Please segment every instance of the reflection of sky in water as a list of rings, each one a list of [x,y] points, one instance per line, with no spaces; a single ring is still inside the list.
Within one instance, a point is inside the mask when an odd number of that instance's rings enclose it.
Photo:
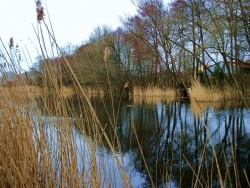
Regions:
[[[191,109],[187,106],[186,105],[188,104],[183,104],[180,109],[178,109],[181,113],[182,120],[178,116],[176,119],[172,118],[171,119],[170,127],[174,125],[174,121],[176,121],[177,127],[175,127],[176,132],[182,131],[181,130],[180,123],[188,125],[188,132],[192,132],[195,131],[193,126],[195,121],[199,122],[200,123],[200,127],[202,127],[201,125],[206,125],[211,135],[215,135],[217,137],[214,137],[215,141],[218,139],[223,137],[225,132],[225,125],[229,125],[228,124],[230,120],[231,125],[235,120],[235,125],[239,126],[239,124],[244,127],[245,133],[250,134],[250,112],[248,109],[244,108],[243,109],[227,110],[214,111],[212,108],[209,108],[199,116],[195,116]],[[156,106],[157,111],[158,121],[160,121],[163,126],[168,126],[167,122],[169,117],[166,116],[166,110],[169,106],[165,105],[159,102]],[[215,133],[216,131],[216,134],[212,134]],[[231,120],[228,119],[231,118]],[[238,122],[241,121],[243,122]]]
[[[95,156],[98,165],[100,176],[103,187],[108,187],[111,181],[112,183],[112,187],[124,187],[123,183],[124,184],[121,171],[118,166],[114,157],[107,149],[103,147],[97,146],[97,153],[93,155]],[[85,176],[85,181],[91,178],[90,171],[91,157],[89,144],[93,145],[91,138],[86,138],[76,129],[72,126],[72,138],[74,143],[76,144],[77,160],[79,171],[79,175],[82,174],[82,170],[88,172]],[[57,158],[59,146],[59,142],[57,134],[57,127],[62,125],[61,121],[65,118],[47,117],[42,117],[41,120],[45,126],[44,127],[45,132],[47,137],[48,145],[50,148],[52,159],[54,159],[53,164],[54,170],[59,176],[60,170],[60,163]],[[140,187],[145,181],[144,177],[134,168],[133,163],[133,151],[128,152],[123,155],[123,159],[121,159],[121,155],[119,154],[116,155],[118,160],[124,165],[125,172],[130,180],[132,185],[135,187]],[[34,122],[41,121],[34,117]],[[70,121],[74,122],[74,117]],[[38,135],[40,134],[38,129],[37,131]]]
[[[232,111],[227,110],[223,110],[218,112],[215,112],[211,110],[210,111],[208,118],[208,123],[211,130],[211,132],[217,129],[218,127],[221,131],[222,134],[225,130],[225,124],[228,125],[229,125],[229,121],[234,121],[236,126],[240,126],[240,123],[244,128],[246,133],[250,133],[250,127],[248,126],[250,121],[250,111],[246,109],[237,109],[235,110],[230,110]],[[242,123],[240,122],[238,121],[242,121]],[[230,117],[231,119],[231,120],[229,119]]]
[[[158,103],[153,107],[143,106],[143,113],[149,111],[156,115],[152,126],[150,123],[151,119],[149,119],[149,125],[145,126],[153,127],[160,126],[163,131],[160,142],[163,146],[170,130],[174,132],[174,138],[170,138],[169,142],[176,148],[180,147],[183,138],[185,138],[183,134],[187,134],[191,137],[195,136],[194,132],[204,130],[205,125],[208,129],[211,140],[211,144],[215,145],[221,142],[225,135],[226,129],[230,130],[227,139],[231,140],[231,132],[239,126],[243,126],[244,134],[250,135],[250,113],[248,109],[219,110],[215,111],[213,108],[209,107],[198,116],[194,114],[190,108],[190,104],[174,102],[170,104]],[[97,152],[95,155],[98,166],[103,187],[108,187],[109,182],[113,182],[112,187],[122,187],[122,174],[113,155],[105,147],[97,146]],[[146,181],[145,174],[141,173],[135,167],[135,159],[138,154],[138,149],[126,150],[121,160],[121,154],[117,153],[117,157],[124,165],[126,173],[131,180],[132,185],[135,187],[141,187]],[[74,129],[73,128],[72,137],[75,141],[77,150],[78,164],[79,170],[83,169],[89,173],[90,163],[91,163],[88,143],[92,143],[91,138],[84,138],[78,130]],[[140,117],[140,113],[139,113],[141,106],[128,108],[125,105],[121,111],[121,122],[118,122],[119,128],[124,136],[128,136],[131,132],[130,128],[131,128],[130,120],[132,120],[133,126],[137,126],[136,121]],[[57,149],[57,145],[56,126],[64,119],[58,118],[49,118],[43,117],[42,120],[45,124],[45,128],[47,133],[47,138],[52,151],[56,153],[51,155],[56,155]],[[193,151],[195,150],[194,137],[193,140],[189,140],[188,147]],[[166,187],[175,187],[173,182],[165,183]],[[90,174],[85,177],[90,179]],[[75,121],[72,117],[71,122]],[[148,123],[145,119],[144,123]],[[148,117],[142,116],[147,119]],[[171,116],[168,114],[172,113]]]

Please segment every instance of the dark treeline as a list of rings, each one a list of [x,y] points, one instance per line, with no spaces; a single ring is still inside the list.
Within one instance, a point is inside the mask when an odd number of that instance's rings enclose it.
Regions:
[[[240,68],[232,68],[232,62],[236,62],[242,65],[249,65],[250,53],[250,4],[248,0],[218,0],[214,1],[198,0],[176,0],[169,4],[165,4],[163,0],[137,0],[135,4],[137,11],[136,15],[122,19],[122,26],[114,30],[106,26],[97,27],[90,36],[88,41],[82,45],[69,55],[65,53],[68,60],[81,84],[89,86],[100,86],[106,91],[110,83],[116,90],[122,87],[128,81],[134,84],[143,86],[154,85],[169,87],[177,87],[182,83],[186,84],[190,79],[195,78],[208,86],[215,84],[227,83],[231,85],[235,85],[237,89],[243,89],[247,86],[245,74]],[[62,79],[64,84],[72,84],[72,78],[60,58],[53,60],[62,69]],[[208,69],[209,66],[224,61],[226,73],[222,72],[216,73]],[[107,46],[110,53],[105,55],[104,53]]]

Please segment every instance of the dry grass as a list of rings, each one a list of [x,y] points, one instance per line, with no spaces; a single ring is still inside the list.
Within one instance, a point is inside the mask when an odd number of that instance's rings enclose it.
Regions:
[[[86,87],[85,90],[87,94],[93,95],[104,96],[104,91],[101,89],[97,89],[89,87]]]
[[[115,181],[114,177],[108,177],[112,175],[105,172],[106,168],[101,165],[110,166],[109,168],[112,172],[112,167],[101,159],[97,159],[97,147],[105,147],[102,141],[103,134],[99,132],[102,128],[93,113],[89,108],[86,102],[88,99],[79,94],[78,95],[80,106],[83,113],[81,119],[73,119],[69,117],[69,113],[74,114],[76,113],[73,105],[66,103],[63,97],[57,91],[53,96],[45,95],[39,96],[41,103],[36,100],[29,88],[19,86],[10,88],[1,88],[0,93],[1,98],[0,101],[1,112],[0,125],[0,187],[104,187],[113,186]],[[115,172],[121,174],[121,178],[124,184],[130,184],[129,180],[123,172],[123,166],[118,164],[119,169]],[[67,88],[61,88],[65,93],[73,91]],[[76,133],[76,126],[82,133]],[[116,156],[114,149],[110,148],[114,155]],[[79,140],[79,135],[81,135],[81,142]],[[39,88],[32,88],[36,91]],[[108,137],[106,142],[109,142]]]
[[[176,91],[174,89],[170,88],[163,89],[157,86],[151,86],[145,87],[135,86],[133,91],[134,95],[135,96],[139,96],[150,97],[154,96],[155,97],[159,97],[159,96],[163,97],[167,96],[168,97],[175,97],[176,95]]]
[[[71,72],[74,82],[74,89],[58,86],[61,81],[59,76],[55,74],[50,70],[46,70],[47,77],[42,80],[44,87],[26,86],[25,81],[20,77],[15,86],[1,87],[0,90],[0,181],[0,187],[18,187],[22,188],[27,187],[114,187],[116,183],[116,178],[120,177],[122,185],[132,186],[121,162],[116,155],[115,147],[118,141],[115,144],[110,141],[91,104],[86,92],[81,86],[74,73]],[[98,147],[104,147],[109,149],[109,155],[113,155],[113,159],[110,163],[101,157],[98,158]],[[82,113],[79,119],[71,117],[79,117],[73,104],[72,104],[63,96],[75,94],[79,104],[78,110]],[[65,58],[65,63],[71,71],[72,70]],[[111,172],[114,172],[113,168],[115,168],[115,178]],[[104,170],[111,170],[108,173]],[[119,152],[121,156],[123,152]],[[113,163],[113,167],[109,164]],[[102,141],[105,140],[105,145]]]
[[[0,187],[115,187],[116,175],[121,174],[123,185],[129,187],[130,181],[126,174],[123,166],[117,162],[112,161],[111,164],[117,164],[119,170],[115,173],[106,173],[105,170],[108,166],[111,172],[115,169],[105,157],[97,158],[98,154],[98,147],[109,148],[110,154],[117,157],[114,147],[118,144],[111,141],[107,137],[103,139],[105,133],[93,113],[89,108],[86,102],[87,99],[81,93],[77,94],[83,115],[82,119],[71,119],[68,115],[68,110],[72,114],[76,113],[72,105],[65,103],[60,94],[53,96],[53,100],[47,103],[46,95],[40,97],[44,104],[42,107],[47,111],[46,115],[41,113],[41,108],[32,97],[28,97],[27,100],[22,100],[27,96],[31,96],[31,90],[27,90],[22,89],[18,96],[10,94],[5,98],[1,98],[0,141]],[[171,97],[146,97],[134,96],[134,105],[145,103],[149,105],[159,102],[168,102]],[[135,134],[141,156],[145,163],[144,155],[141,144],[135,130],[132,130]],[[79,146],[79,134],[75,134],[75,125],[79,129],[84,141]],[[198,109],[204,109],[212,105],[208,103],[199,103]],[[154,183],[150,173],[150,166],[146,165],[152,184]],[[6,89],[0,89],[0,94],[6,97]],[[60,90],[71,92],[67,87]],[[104,140],[111,144],[108,146],[103,143]],[[198,175],[195,181],[200,182]],[[122,157],[122,151],[118,152]],[[218,103],[212,103],[213,105]]]
[[[156,105],[158,103],[164,103],[169,104],[177,99],[174,97],[155,96],[151,97],[139,96],[135,95],[134,97],[133,95],[133,106],[148,105]]]
[[[240,94],[236,92],[234,88],[230,87],[231,86],[224,87],[223,91],[220,89],[213,87],[211,89],[202,85],[199,81],[194,80],[192,83],[191,91],[188,93],[191,101],[220,101],[232,99],[237,98],[241,95]]]
[[[44,67],[44,76],[41,81],[44,87],[27,86],[22,77],[18,77],[14,85],[0,88],[0,177],[0,187],[18,187],[22,188],[27,187],[114,187],[117,183],[116,177],[120,179],[122,185],[131,187],[131,183],[126,173],[122,163],[116,154],[115,146],[119,145],[119,140],[111,141],[104,130],[104,126],[100,122],[93,107],[90,102],[87,92],[100,94],[102,91],[97,92],[89,89],[85,90],[80,83],[66,58],[62,54],[62,59],[69,72],[74,88],[60,87],[61,79],[61,73],[59,68],[55,70],[55,67]],[[59,52],[60,50],[57,44],[47,25],[42,18],[39,18],[40,24],[44,24],[47,32],[41,31],[43,27],[36,33],[38,37],[44,33],[49,33]],[[105,161],[105,153],[100,157],[98,152],[100,147],[107,148],[109,153],[113,157],[112,161]],[[65,96],[71,95],[75,94],[79,105],[76,110],[74,105],[69,100],[65,100]],[[45,44],[45,40],[40,40],[39,40],[45,48],[51,46],[50,44]],[[41,53],[45,54],[51,49],[47,49]],[[82,112],[79,118],[77,111]],[[122,151],[119,151],[119,155],[122,156]]]
[[[117,156],[116,146],[121,144],[116,134],[116,141],[111,141],[105,130],[105,125],[101,124],[88,98],[87,93],[92,93],[103,94],[103,91],[94,91],[88,88],[85,91],[81,86],[67,60],[63,58],[65,64],[70,71],[75,88],[71,89],[66,87],[59,88],[56,83],[60,83],[57,76],[48,71],[48,80],[43,80],[48,88],[40,88],[33,86],[16,86],[0,88],[0,181],[0,187],[98,187],[116,187],[116,182],[117,175],[121,177],[122,185],[119,187],[132,187],[130,180],[122,163]],[[162,100],[162,96],[167,97],[166,101],[177,95],[175,89],[162,89],[156,86],[150,86],[146,88],[134,87],[134,104],[141,104],[146,96],[146,103],[151,104]],[[195,83],[192,88],[193,96],[196,100],[221,100],[221,92],[215,97],[218,91],[213,90],[209,91]],[[76,94],[80,108],[78,110],[82,112],[80,118],[72,118],[68,113],[73,114],[73,117],[77,117],[77,113],[72,104],[66,102],[63,97],[64,94],[69,95]],[[147,166],[141,144],[135,130],[132,130],[135,134],[139,146],[140,156],[144,161],[151,182],[153,182],[150,172],[150,167]],[[112,161],[105,161],[105,153],[97,159],[99,147],[108,148],[108,155],[114,157]],[[38,8],[38,19],[40,23],[44,23],[43,16],[45,15]],[[51,33],[46,24],[44,24],[48,32],[39,32],[51,34],[50,39],[57,45]],[[123,152],[119,150],[119,156],[123,157]],[[111,171],[108,173],[104,172],[107,167]],[[36,100],[37,95],[42,104]],[[106,61],[108,61],[108,50],[106,56]],[[51,46],[43,43],[41,46]],[[231,96],[231,91],[225,96]],[[83,142],[78,142],[80,137]],[[112,165],[116,166],[115,172]],[[43,93],[48,90],[51,93]],[[199,177],[197,176],[196,180],[199,181]],[[198,107],[202,109],[206,107]],[[216,152],[214,156],[216,160]],[[222,181],[221,175],[219,178]]]
[[[62,93],[73,93],[74,95],[75,91],[74,89],[70,87],[62,86],[61,89]]]
[[[10,95],[4,98],[2,97],[0,103],[1,106],[0,133],[0,187],[38,187],[40,184],[40,180],[38,176],[38,171],[35,169],[39,169],[39,164],[37,158],[37,154],[38,154],[35,150],[35,144],[32,136],[33,134],[33,128],[30,122],[32,118],[28,104],[28,100],[21,93],[18,98],[14,97]],[[6,93],[2,93],[2,89],[0,93],[3,97]],[[31,179],[34,179],[33,183],[32,184]]]
[[[0,101],[0,105],[3,106],[1,107],[10,105],[21,106],[26,106],[30,100],[31,100],[42,95],[42,93],[43,93],[41,88],[34,86],[27,86],[23,85],[25,86],[16,86],[4,87],[0,87],[0,96],[1,100]]]
[[[4,87],[0,87],[0,92],[5,95],[3,96],[8,96],[11,94],[16,96],[17,97],[21,94],[27,94],[23,96],[30,97],[36,97],[44,95],[44,90],[43,88],[38,86],[24,85],[20,85],[18,86],[12,86]],[[71,87],[63,86],[60,88],[60,92],[63,97],[70,97],[76,94],[77,93],[76,89],[75,89]],[[96,89],[88,87],[86,87],[85,90],[86,94],[92,95],[103,96],[104,96],[104,91],[100,89]]]
[[[21,86],[12,86],[0,87],[0,91],[2,92],[9,93],[9,92],[14,93],[25,93],[33,95],[40,95],[42,92],[43,91],[42,88],[41,88],[37,86],[19,85]]]
[[[250,107],[250,100],[247,100],[245,101],[241,99],[237,100],[228,100],[227,102],[221,101],[198,101],[198,102],[193,100],[192,102],[191,100],[190,107],[191,109],[194,114],[200,116],[198,115],[202,115],[208,108],[212,108],[215,112],[216,111],[227,109],[235,109],[239,108],[246,107],[246,103],[248,107],[249,105]]]

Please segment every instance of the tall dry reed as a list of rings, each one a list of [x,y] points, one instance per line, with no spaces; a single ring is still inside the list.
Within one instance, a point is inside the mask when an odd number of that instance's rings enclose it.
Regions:
[[[164,89],[157,86],[146,86],[148,87],[135,86],[133,90],[134,95],[137,96],[156,97],[175,97],[176,95],[176,91],[174,89],[170,88],[166,88]]]
[[[114,146],[112,142],[104,131],[104,126],[100,124],[99,120],[92,106],[85,90],[81,86],[66,58],[63,56],[64,63],[68,68],[73,81],[74,91],[78,91],[77,96],[78,101],[81,105],[81,114],[79,115],[71,104],[64,98],[65,89],[62,85],[61,78],[60,67],[52,66],[48,66],[50,62],[47,52],[50,51],[51,44],[47,44],[44,39],[44,33],[49,33],[49,37],[56,46],[59,53],[61,52],[52,31],[45,22],[44,17],[44,10],[40,2],[41,1],[37,1],[37,15],[38,25],[44,24],[46,32],[43,31],[42,27],[38,26],[36,32],[40,46],[41,53],[43,56],[43,61],[48,63],[44,65],[42,91],[37,91],[42,95],[33,97],[30,89],[22,78],[18,77],[15,87],[9,86],[0,90],[1,99],[0,142],[0,187],[115,187],[117,175],[121,177],[121,185],[130,186],[131,183],[125,172],[122,161],[117,157]],[[97,160],[97,148],[106,146],[103,142],[103,137],[108,147],[114,157],[112,164],[117,164],[115,177],[110,177],[110,174],[105,171],[107,169],[112,171],[112,167],[100,158]],[[101,165],[109,166],[109,169]],[[80,131],[78,134],[76,130]],[[79,140],[81,136],[81,143]]]
[[[42,92],[41,96],[35,98],[32,94],[31,89],[23,89],[19,92],[19,88],[26,88],[27,83],[19,76],[17,84],[18,92],[11,86],[0,90],[0,110],[0,187],[115,187],[117,175],[121,177],[121,187],[132,187],[131,182],[122,161],[122,151],[120,146],[119,139],[111,140],[105,131],[105,125],[101,124],[92,105],[85,91],[81,86],[74,73],[66,57],[63,57],[64,63],[68,68],[72,78],[74,87],[73,90],[78,92],[76,97],[80,105],[80,109],[76,110],[72,104],[63,97],[65,90],[62,85],[60,74],[60,67],[54,71],[51,67],[45,67]],[[205,151],[210,142],[209,135],[202,149],[201,163],[196,171],[189,162],[194,178],[194,187],[211,187],[213,182],[204,182],[201,171],[206,171],[204,160],[207,157]],[[200,100],[212,100],[211,95],[218,92],[218,96],[212,96],[217,100],[222,100],[220,91],[210,90],[194,82],[192,89],[191,99]],[[145,88],[135,87],[134,94],[141,96],[175,96],[176,92],[171,89],[163,90],[157,87],[151,87]],[[155,183],[150,173],[151,168],[145,160],[147,153],[143,153],[142,146],[140,142],[138,132],[141,130],[135,130],[134,122],[131,122],[132,128],[131,132],[135,134],[135,138],[138,144],[140,156],[149,175],[149,179],[153,187]],[[44,21],[44,13],[39,0],[38,2],[39,6],[37,18],[40,24],[45,24],[46,32],[48,33],[60,52],[60,48],[57,46],[55,38],[50,30]],[[174,161],[168,161],[168,165],[162,174],[162,179],[171,180]],[[219,177],[220,186],[224,186],[223,182],[224,178],[221,174],[218,163],[217,154],[213,147],[212,151],[215,162],[215,168]],[[109,148],[108,154],[104,153],[98,159],[98,148]],[[114,158],[112,162],[103,160],[103,155],[111,154]],[[39,37],[40,45],[46,47],[50,47]],[[48,58],[43,48],[41,48],[41,52],[44,56],[44,61]],[[114,147],[118,146],[121,158],[118,157]],[[114,137],[118,138],[115,125],[113,125]],[[105,170],[107,167],[115,173],[107,173]],[[167,155],[173,155],[174,151],[172,148]],[[180,135],[177,139],[185,139],[185,135]],[[173,143],[169,143],[169,145],[164,147],[173,148]],[[214,173],[213,169],[205,173]],[[108,61],[107,55],[103,58]],[[204,124],[205,129],[207,129],[205,122]],[[45,33],[41,31],[36,31],[40,33]],[[180,153],[180,158],[184,156]],[[227,93],[226,96],[232,96]],[[112,166],[115,163],[117,167]]]
[[[191,86],[192,84],[191,88],[188,88],[188,93],[191,100],[192,101],[219,101],[228,100],[236,98],[238,98],[242,95],[240,93],[233,88],[229,86],[224,86],[223,89],[214,87],[212,85],[212,88],[209,88],[203,85],[198,81],[197,80],[193,80]]]

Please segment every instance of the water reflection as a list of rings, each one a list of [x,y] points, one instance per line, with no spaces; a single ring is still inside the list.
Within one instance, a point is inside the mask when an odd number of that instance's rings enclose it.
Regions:
[[[146,99],[138,98],[128,101],[121,101],[118,99],[111,100],[107,98],[92,97],[91,102],[108,136],[117,149],[117,155],[121,152],[124,154],[125,168],[131,179],[134,186],[147,187],[163,187],[167,186],[176,187],[209,187],[207,186],[219,187],[219,181],[222,177],[224,186],[237,187],[246,186],[247,184],[243,170],[250,168],[248,155],[250,150],[250,113],[243,101],[233,101],[225,103],[190,103],[183,101],[176,101],[171,99],[153,98]],[[70,116],[81,118],[82,112],[81,102],[75,97],[67,99],[74,109],[74,113],[69,112]],[[108,152],[108,146],[105,140],[103,141],[105,148],[100,148],[99,156],[103,151]],[[219,164],[219,171],[217,167]]]

